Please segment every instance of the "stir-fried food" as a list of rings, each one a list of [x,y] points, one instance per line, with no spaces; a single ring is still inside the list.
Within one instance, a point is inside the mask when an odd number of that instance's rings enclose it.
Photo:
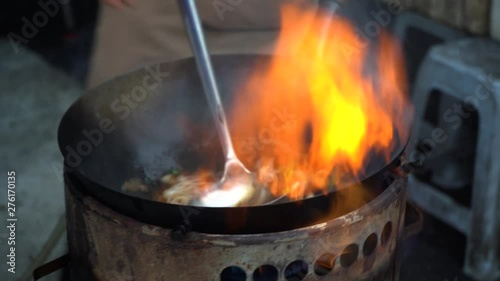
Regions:
[[[244,185],[239,185],[224,189],[220,189],[216,187],[216,177],[212,174],[206,173],[201,178],[198,174],[194,175],[180,174],[167,174],[161,178],[161,192],[156,196],[156,200],[166,203],[197,206],[222,207],[231,207],[244,206],[261,205],[274,199],[271,193],[267,190],[263,184],[257,181]]]

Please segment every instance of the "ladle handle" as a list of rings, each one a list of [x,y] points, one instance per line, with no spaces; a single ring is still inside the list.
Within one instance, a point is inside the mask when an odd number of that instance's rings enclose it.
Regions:
[[[187,32],[190,39],[191,47],[194,55],[198,70],[204,90],[217,130],[219,138],[222,144],[226,160],[234,159],[236,157],[228,129],[225,113],[221,102],[218,88],[210,57],[208,53],[202,27],[196,5],[195,0],[178,0],[178,2]]]

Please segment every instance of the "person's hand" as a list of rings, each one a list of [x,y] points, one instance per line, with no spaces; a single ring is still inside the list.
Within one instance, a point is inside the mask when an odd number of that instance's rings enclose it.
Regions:
[[[107,4],[114,7],[118,9],[122,9],[128,6],[132,6],[134,4],[134,0],[103,0],[105,4]]]

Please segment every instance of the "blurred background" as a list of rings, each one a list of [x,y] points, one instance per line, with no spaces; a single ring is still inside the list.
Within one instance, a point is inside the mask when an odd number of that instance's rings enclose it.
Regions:
[[[500,132],[496,89],[500,86],[500,0],[384,0],[353,1],[360,11],[361,27],[371,23],[390,30],[402,43],[413,104],[416,112],[409,160],[419,163],[410,180],[409,200],[424,212],[424,222],[422,231],[404,242],[400,280],[433,281],[500,280],[500,169],[499,136],[495,133]],[[1,280],[30,280],[33,269],[66,253],[62,160],[57,145],[56,130],[62,115],[72,102],[85,92],[91,71],[91,63],[102,7],[97,0],[28,1],[20,0],[3,3],[0,13],[0,150],[2,171],[16,170],[18,190],[17,271],[15,275],[5,273],[7,268],[5,255],[0,256]],[[208,0],[212,8],[222,3],[234,10],[233,2]],[[56,273],[42,280],[64,280],[63,273]],[[0,229],[0,243],[4,248],[7,230]],[[2,221],[6,213],[6,200],[1,201]],[[122,30],[115,30],[118,37],[129,28],[124,26]],[[115,49],[129,48],[117,41]],[[128,1],[122,1],[123,7],[116,10],[127,9]],[[112,38],[114,33],[108,30],[106,34]],[[0,193],[7,193],[3,184]],[[151,40],[146,36],[137,40]],[[220,29],[212,23],[211,29]]]

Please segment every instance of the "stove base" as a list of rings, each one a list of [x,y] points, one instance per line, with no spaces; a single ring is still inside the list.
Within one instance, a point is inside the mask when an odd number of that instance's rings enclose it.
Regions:
[[[402,235],[406,196],[406,179],[398,179],[377,198],[356,211],[327,222],[300,229],[275,233],[244,235],[218,235],[189,232],[184,235],[177,235],[171,230],[145,224],[117,213],[88,196],[82,194],[66,174],[66,198],[69,250],[71,261],[71,281],[86,281],[171,280],[180,281],[205,280],[209,281],[278,280],[322,280],[329,279],[349,281],[354,280],[368,280],[393,281],[399,279],[399,242]],[[197,209],[190,207],[182,207],[187,217],[197,215]]]

